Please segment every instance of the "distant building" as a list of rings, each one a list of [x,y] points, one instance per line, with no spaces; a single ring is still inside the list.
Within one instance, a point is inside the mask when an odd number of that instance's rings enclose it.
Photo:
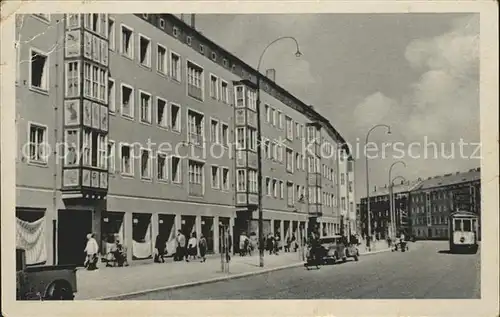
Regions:
[[[412,233],[419,239],[447,239],[449,234],[448,229],[448,218],[451,212],[459,210],[466,210],[476,213],[480,216],[481,205],[480,200],[480,168],[472,169],[467,172],[458,172],[454,174],[446,174],[442,176],[429,177],[418,184],[411,192],[411,199],[410,204]]]
[[[383,187],[374,187],[374,190],[370,194],[370,208],[372,212],[371,217],[371,228],[373,233],[380,239],[384,239],[389,235],[390,219],[389,190],[387,184]],[[398,184],[394,184],[393,190],[394,198],[395,221],[396,225],[396,234],[402,231],[407,234],[411,232],[408,206],[408,202],[411,189],[418,185],[420,181],[406,182],[403,181]],[[361,230],[365,236],[367,233],[367,206],[366,197],[362,197],[359,206]]]

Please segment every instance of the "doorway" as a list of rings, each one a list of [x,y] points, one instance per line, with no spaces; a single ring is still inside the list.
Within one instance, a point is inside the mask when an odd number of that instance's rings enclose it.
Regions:
[[[87,234],[92,233],[92,211],[88,210],[59,210],[58,213],[57,236],[57,244],[58,264],[60,265],[69,264],[82,266],[85,261],[85,255],[84,251],[87,241]]]

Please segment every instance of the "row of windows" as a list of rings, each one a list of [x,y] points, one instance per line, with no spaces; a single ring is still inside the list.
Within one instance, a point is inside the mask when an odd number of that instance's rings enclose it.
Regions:
[[[415,220],[415,225],[429,225],[427,224],[434,225],[438,225],[442,224],[447,225],[448,223],[448,217],[444,216],[433,216],[431,217],[416,217]]]
[[[447,228],[432,228],[430,234],[431,232],[432,237],[448,237],[449,232]],[[424,229],[415,229],[414,233],[415,233],[417,237],[428,236],[429,231]]]
[[[176,103],[168,101],[160,97],[154,97],[149,93],[139,89],[138,94],[140,106],[139,111],[140,122],[147,124],[154,124],[161,128],[170,129],[175,132],[181,132],[182,113],[181,106]],[[201,144],[205,139],[205,117],[203,113],[188,109],[187,114],[187,128],[189,141],[195,144]],[[120,112],[123,117],[130,119],[134,119],[136,93],[133,87],[124,83],[120,83]],[[212,142],[227,146],[229,143],[229,125],[215,118],[210,118],[210,138]],[[108,90],[109,108],[111,113],[116,112],[116,92],[114,79],[109,79]]]
[[[137,44],[135,44],[136,37],[134,33],[134,29],[124,24],[120,24],[120,45],[119,52],[124,56],[134,61],[137,53],[137,60],[140,65],[148,69],[153,69],[153,61],[155,61],[157,73],[163,76],[168,76],[175,81],[182,82],[182,60],[181,56],[159,43],[156,43],[156,50],[152,50],[152,40],[148,37],[139,33],[137,35]],[[205,100],[205,85],[204,76],[205,72],[203,68],[192,61],[186,60],[186,80],[188,95],[201,101]],[[227,104],[230,104],[229,86],[228,82],[211,73],[210,76],[209,94],[212,99],[220,101]],[[116,50],[115,39],[115,22],[110,17],[109,22],[109,28],[110,50]],[[135,52],[136,46],[138,51]]]
[[[431,208],[431,212],[447,212],[448,210],[448,206],[438,205],[440,206],[433,205]],[[418,206],[412,208],[413,213],[417,214],[420,213],[424,213],[426,212],[426,208],[423,206]]]
[[[427,194],[429,197],[429,198],[434,200],[439,199],[445,199],[447,195],[452,195],[452,193],[451,192],[443,191],[438,191],[436,192],[432,192]],[[415,202],[424,202],[426,194],[418,194],[416,195],[412,195],[412,201]]]

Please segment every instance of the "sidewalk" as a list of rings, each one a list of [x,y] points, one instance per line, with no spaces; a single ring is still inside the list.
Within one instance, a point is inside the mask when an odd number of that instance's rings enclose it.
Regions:
[[[282,252],[278,255],[270,255],[266,252],[264,258],[264,268],[259,267],[259,258],[258,253],[248,257],[233,256],[229,266],[229,273],[222,273],[220,256],[212,256],[202,263],[198,260],[188,262],[175,262],[170,258],[163,264],[155,263],[139,265],[132,265],[128,267],[106,267],[102,264],[98,271],[88,271],[83,269],[77,270],[77,284],[78,290],[74,300],[110,299],[136,293],[142,293],[159,289],[177,288],[202,284],[223,280],[263,273],[303,265],[303,261],[299,257],[299,252],[284,253]],[[385,249],[381,245],[376,249],[372,248],[372,252],[366,252],[364,246],[360,246],[360,254],[378,253],[390,250],[385,243]]]

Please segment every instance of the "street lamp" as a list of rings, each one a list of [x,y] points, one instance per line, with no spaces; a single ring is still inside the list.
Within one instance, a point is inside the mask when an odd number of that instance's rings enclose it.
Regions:
[[[264,49],[260,56],[258,63],[257,72],[257,119],[257,142],[258,180],[258,220],[259,242],[259,266],[264,267],[263,223],[262,198],[262,141],[260,108],[260,78],[261,80],[260,68],[263,57],[268,48],[275,43],[281,40],[290,39],[294,41],[296,45],[296,51],[295,56],[299,57],[303,55],[300,51],[298,41],[293,37],[288,36],[284,36],[276,39],[268,44]]]
[[[367,232],[369,239],[371,236],[371,219],[370,200],[370,193],[369,180],[369,176],[368,157],[366,151],[366,146],[368,143],[369,136],[372,131],[378,127],[385,127],[387,130],[387,134],[391,134],[390,126],[383,124],[379,124],[374,126],[367,132],[367,134],[365,140],[365,152],[366,174],[366,181],[367,203],[367,219],[368,223],[367,226],[368,232]]]
[[[406,165],[404,161],[399,160],[399,161],[394,162],[390,167],[389,172],[389,209],[391,225],[391,236],[394,237],[397,228],[394,222],[395,220],[394,208],[393,203],[393,180],[391,176],[393,167],[398,164],[402,164],[406,169]]]

